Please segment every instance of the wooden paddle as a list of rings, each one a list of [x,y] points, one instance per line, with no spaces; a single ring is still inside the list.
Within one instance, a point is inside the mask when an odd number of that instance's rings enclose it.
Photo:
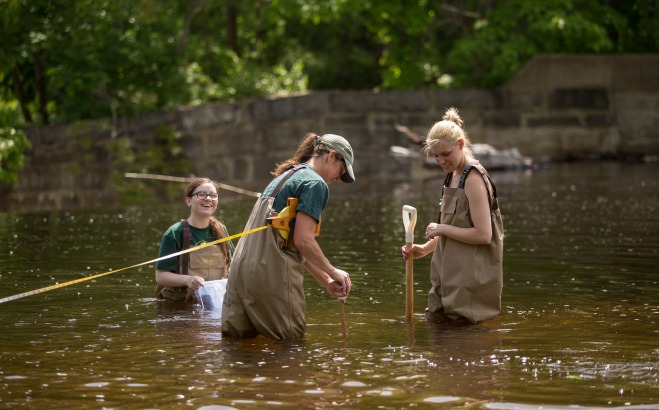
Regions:
[[[417,218],[417,209],[408,205],[404,205],[402,211],[403,222],[405,230],[405,239],[406,243],[405,247],[408,251],[412,246],[414,242],[414,229]],[[413,259],[410,254],[406,260],[406,319],[411,320],[413,313]]]

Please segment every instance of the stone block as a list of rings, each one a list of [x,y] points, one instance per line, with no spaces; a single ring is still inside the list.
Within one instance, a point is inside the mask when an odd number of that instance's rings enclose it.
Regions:
[[[130,134],[141,135],[146,130],[151,130],[165,124],[176,124],[180,121],[179,117],[180,115],[178,110],[171,110],[169,111],[164,111],[144,113],[135,116],[118,118],[114,126],[118,135]],[[109,124],[108,132],[111,132],[113,125]],[[183,109],[182,111],[189,110],[187,109]]]
[[[295,107],[298,118],[307,118],[310,116],[317,117],[323,115],[327,108],[327,99],[325,93],[314,93],[302,96],[295,97]]]
[[[181,139],[181,145],[184,153],[193,163],[196,158],[201,158],[208,154],[207,153],[205,145],[202,138],[197,134],[184,134]]]
[[[284,121],[289,120],[295,117],[295,102],[293,98],[282,98],[284,99],[279,99],[272,102],[269,107],[270,111],[270,120],[277,121]]]
[[[231,173],[234,179],[244,181],[253,179],[253,168],[252,161],[245,157],[236,157],[232,159],[231,169]]]
[[[433,111],[438,114],[439,119],[448,108],[454,107],[460,110],[467,108],[478,110],[486,110],[495,109],[499,105],[498,100],[500,96],[498,92],[494,90],[468,89],[460,89],[456,90],[437,90],[433,91],[434,105]]]
[[[600,115],[596,114],[587,114],[585,120],[586,126],[591,127],[610,127],[616,124],[615,117],[612,115],[604,114]]]
[[[605,88],[573,88],[571,89],[556,89],[551,92],[548,97],[548,108],[554,110],[575,109],[608,110],[610,106],[609,91]]]
[[[579,129],[572,128],[567,130],[558,130],[556,136],[558,158],[562,160],[588,159],[610,157],[615,156],[620,139],[619,133],[606,131],[600,132],[591,132],[583,128]]]
[[[359,112],[364,113],[382,111],[387,112],[410,111],[424,111],[431,108],[431,102],[430,97],[427,93],[418,91],[398,91],[382,92],[346,91],[348,92],[335,93],[331,94],[328,99],[329,107],[330,112]]]
[[[310,94],[306,95],[294,96],[272,100],[273,104],[270,107],[270,119],[274,121],[292,121],[322,115],[325,104],[325,99],[323,95]]]
[[[237,112],[239,108],[235,105],[231,104],[208,104],[180,111],[180,126],[182,130],[187,131],[197,129],[210,127],[225,124],[235,123],[238,117]]]
[[[267,122],[271,120],[270,112],[270,108],[273,103],[269,100],[257,100],[249,103],[247,109],[250,114],[250,119],[257,123]]]
[[[534,111],[542,108],[545,102],[544,93],[537,91],[535,92],[506,92],[501,95],[501,108],[514,111],[523,112]]]
[[[578,127],[582,125],[580,119],[575,116],[568,115],[564,116],[550,116],[534,117],[530,117],[526,119],[526,125],[531,128],[538,127]]]
[[[441,120],[441,116],[437,116],[437,114],[433,113],[427,114],[407,115],[403,118],[397,117],[397,123],[406,126],[421,135],[425,135],[435,122]]]
[[[508,111],[509,112],[489,112],[483,116],[483,125],[488,127],[509,128],[515,128],[520,127],[521,123],[521,118],[519,113],[512,112]],[[468,124],[465,124],[468,128]]]

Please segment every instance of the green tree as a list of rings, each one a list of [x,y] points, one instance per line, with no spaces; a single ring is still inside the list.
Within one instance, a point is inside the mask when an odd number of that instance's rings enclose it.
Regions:
[[[120,138],[119,118],[138,113],[209,102],[323,89],[416,89],[428,87],[494,87],[502,84],[529,59],[539,53],[635,53],[656,52],[659,41],[659,17],[657,0],[465,0],[461,1],[393,0],[137,0],[0,0],[0,128],[13,154],[28,146],[19,141],[19,127],[110,117],[110,132]],[[17,169],[3,164],[3,170]]]
[[[534,55],[542,53],[607,53],[623,51],[615,39],[623,37],[629,30],[628,21],[619,12],[598,0],[510,0],[499,4],[484,18],[475,23],[473,33],[460,39],[448,55],[446,69],[453,77],[452,87],[494,87],[500,85],[509,78],[527,61]]]
[[[25,160],[24,152],[31,147],[31,144],[26,136],[22,131],[6,127],[0,127],[0,182],[9,183],[14,183],[18,182],[18,171],[24,166]]]
[[[188,0],[0,0],[0,97],[14,117],[10,125],[61,123],[103,117],[112,118],[176,106],[319,89],[416,89],[426,87],[493,87],[501,84],[536,53],[591,53],[656,52],[659,39],[657,4],[656,0],[466,0],[462,1],[396,0]]]
[[[179,103],[187,103],[188,97],[184,83],[184,72],[178,64],[175,39],[180,27],[176,12],[176,1],[96,0],[92,2],[81,0],[5,0],[0,29],[3,39],[9,39],[0,50],[0,65],[2,73],[3,98],[9,89],[20,106],[24,123],[47,124],[51,122],[69,122],[86,118],[112,117],[163,108]],[[38,120],[32,113],[39,113]]]
[[[656,53],[659,49],[659,2],[652,0],[636,0],[632,1],[613,1],[609,2],[613,8],[626,18],[627,22],[624,32],[618,33],[609,33],[618,44],[617,51],[629,53]]]

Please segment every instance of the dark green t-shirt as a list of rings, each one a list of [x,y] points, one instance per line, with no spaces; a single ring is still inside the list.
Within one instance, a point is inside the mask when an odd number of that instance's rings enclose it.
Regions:
[[[329,190],[328,186],[319,174],[308,163],[302,164],[305,168],[297,171],[285,182],[275,199],[273,206],[275,211],[280,212],[286,205],[288,197],[295,197],[299,199],[297,207],[297,211],[301,211],[315,219],[316,221],[320,221],[321,215],[329,199]],[[286,171],[281,175],[274,179],[266,188],[263,193],[264,196],[269,196],[273,191],[281,179],[285,177],[290,171]]]
[[[177,222],[168,228],[162,236],[160,247],[158,254],[158,258],[167,255],[181,251],[183,246],[183,223]],[[190,248],[205,243],[214,241],[219,238],[214,237],[210,226],[206,228],[200,229],[190,225],[191,239]],[[179,257],[173,257],[156,262],[156,270],[164,270],[174,272],[178,272]],[[228,241],[231,252],[235,249],[232,241]],[[228,232],[226,227],[223,223],[222,227],[228,237]]]

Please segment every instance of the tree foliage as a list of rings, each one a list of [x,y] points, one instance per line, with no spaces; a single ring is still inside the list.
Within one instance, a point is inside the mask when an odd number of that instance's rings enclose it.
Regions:
[[[9,127],[0,127],[0,182],[9,183],[17,183],[17,172],[24,166],[25,158],[24,154],[25,150],[31,148],[31,144],[23,132]]]
[[[657,4],[656,0],[408,0],[187,0],[0,0],[0,108],[5,126],[40,125],[103,117],[112,118],[177,106],[319,89],[415,89],[427,87],[496,87],[504,82],[531,57],[539,53],[597,53],[656,52],[659,36]]]
[[[474,33],[459,40],[448,55],[447,70],[454,74],[454,87],[494,87],[501,84],[512,75],[532,56],[543,53],[612,53],[626,51],[619,40],[627,30],[628,22],[619,12],[597,0],[511,0],[501,4],[493,10],[483,19],[476,22]]]
[[[178,106],[323,89],[413,89],[439,87],[495,87],[506,81],[531,57],[540,53],[656,53],[659,42],[659,2],[653,0],[253,0],[0,0],[0,144],[13,153],[26,148],[15,128],[111,117],[113,125],[121,116]],[[13,159],[9,169],[5,150],[3,173],[23,162]]]

